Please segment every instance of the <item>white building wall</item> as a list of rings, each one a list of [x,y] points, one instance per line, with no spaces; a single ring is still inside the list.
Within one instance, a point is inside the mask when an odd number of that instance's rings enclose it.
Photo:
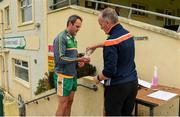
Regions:
[[[34,93],[38,84],[38,80],[43,77],[47,67],[44,63],[47,62],[47,58],[46,51],[44,33],[44,24],[43,26],[44,20],[43,1],[39,0],[32,0],[34,6],[32,7],[34,15],[34,19],[33,23],[29,25],[19,26],[18,21],[19,21],[18,16],[18,9],[17,0],[9,0],[10,14],[11,25],[11,29],[9,30],[5,30],[4,38],[5,37],[11,37],[24,36],[24,37],[26,41],[26,45],[25,49],[9,49],[10,51],[7,57],[8,65],[8,76],[9,92],[15,96],[16,97],[20,94],[21,94],[23,99],[27,100],[31,99],[34,95]],[[27,60],[29,65],[29,77],[30,83],[29,87],[28,87],[24,85],[20,82],[15,79],[13,63],[12,60],[13,58]],[[7,0],[4,0],[4,1],[0,3],[0,9],[4,9],[8,4]],[[39,28],[36,27],[37,24],[41,24]]]

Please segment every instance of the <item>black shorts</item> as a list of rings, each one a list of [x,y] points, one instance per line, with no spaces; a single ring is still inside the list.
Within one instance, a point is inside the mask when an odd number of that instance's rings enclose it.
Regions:
[[[130,116],[133,110],[134,105],[136,96],[137,95],[138,87],[138,81],[136,80],[131,82],[130,82],[113,86],[105,86],[105,90],[104,94],[105,100],[105,110],[106,116]]]

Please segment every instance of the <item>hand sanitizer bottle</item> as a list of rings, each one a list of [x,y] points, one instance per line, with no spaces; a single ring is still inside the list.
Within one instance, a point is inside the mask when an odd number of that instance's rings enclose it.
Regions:
[[[152,85],[151,86],[152,88],[156,88],[158,86],[158,82],[157,71],[157,67],[155,65],[154,70],[154,72],[152,80]]]
[[[87,52],[86,50],[86,55],[89,56],[93,53],[93,50],[88,50]]]

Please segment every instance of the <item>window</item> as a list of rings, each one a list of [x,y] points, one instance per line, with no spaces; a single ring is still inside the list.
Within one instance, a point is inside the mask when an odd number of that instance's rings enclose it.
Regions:
[[[24,82],[25,81],[27,83],[29,83],[29,73],[28,62],[26,61],[15,59],[14,58],[15,70],[15,77],[19,80],[20,80]]]
[[[9,7],[8,5],[5,9],[5,28],[9,28],[10,26],[10,18]]]
[[[93,8],[94,10],[96,7],[96,3],[94,2],[89,1],[85,1],[85,7],[89,8]],[[102,4],[98,4],[98,5],[97,9],[100,10],[101,10],[107,7],[107,5]],[[98,0],[96,1],[109,2],[106,0]]]
[[[136,4],[135,3],[131,5],[134,9],[135,8],[143,10],[147,10],[147,9],[144,5]],[[132,14],[143,16],[147,16],[147,14],[143,12],[133,11],[132,10]]]
[[[166,26],[174,25],[175,24],[175,20],[167,18],[165,18],[164,23],[165,27]],[[174,14],[172,10],[170,10],[166,9],[165,12],[165,14],[173,16]]]
[[[20,7],[20,13],[21,21],[22,23],[30,21],[32,21],[32,0],[20,0],[19,2],[21,3],[19,3],[20,5],[19,9]]]
[[[69,5],[69,2],[71,2],[71,5],[76,4],[74,5],[79,5],[79,0],[70,0],[72,1],[66,0],[49,0],[48,2],[50,3],[49,8],[53,10],[64,7]]]
[[[164,17],[158,16],[156,16],[156,20],[161,21],[165,20],[164,19]],[[164,9],[156,9],[156,12],[159,13],[164,14]]]

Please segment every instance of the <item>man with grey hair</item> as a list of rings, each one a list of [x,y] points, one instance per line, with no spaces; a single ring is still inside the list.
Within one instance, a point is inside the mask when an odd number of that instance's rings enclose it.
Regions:
[[[100,14],[98,19],[99,25],[100,25],[102,30],[108,35],[109,35],[107,39],[102,43],[93,45],[87,48],[87,51],[89,51],[93,52],[96,48],[103,47],[104,68],[103,68],[102,72],[97,75],[94,79],[98,84],[101,80],[105,80],[104,87],[105,85],[105,90],[104,94],[105,102],[104,107],[105,105],[105,115],[110,116],[130,116],[132,112],[134,105],[135,100],[137,93],[137,85],[138,87],[137,74],[134,61],[135,53],[135,48],[133,36],[125,29],[119,24],[118,17],[114,9],[109,8],[105,8]]]
[[[82,18],[80,16],[76,15],[73,15],[69,17],[67,23],[67,28],[59,34],[58,34],[54,40],[53,44],[54,54],[54,59],[55,65],[54,69],[55,73],[55,79],[57,79],[57,85],[56,91],[57,89],[57,94],[59,97],[59,102],[58,107],[56,112],[56,116],[70,116],[71,108],[71,106],[73,102],[74,94],[77,89],[77,66],[79,67],[83,67],[85,63],[91,62],[89,61],[91,60],[87,57],[84,57],[78,58],[77,46],[77,42],[75,38],[76,35],[79,30],[80,30],[82,22]]]

